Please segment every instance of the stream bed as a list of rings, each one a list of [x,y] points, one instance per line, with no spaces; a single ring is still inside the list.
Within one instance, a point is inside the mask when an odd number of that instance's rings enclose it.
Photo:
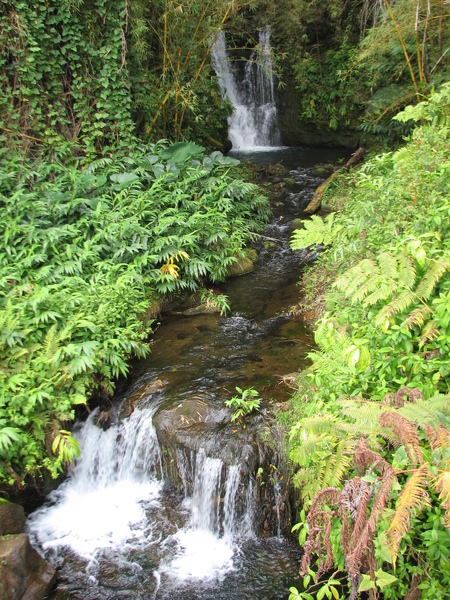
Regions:
[[[310,252],[291,252],[289,244],[293,218],[298,218],[323,178],[314,173],[314,165],[346,157],[345,150],[279,149],[237,156],[263,165],[283,163],[294,181],[282,196],[257,246],[259,257],[252,272],[219,285],[219,291],[228,295],[232,312],[222,318],[217,314],[184,315],[179,309],[162,316],[148,359],[134,363],[131,376],[115,398],[106,425],[97,409],[74,429],[83,451],[72,475],[51,494],[45,504],[29,516],[28,527],[32,542],[59,571],[59,583],[51,598],[81,600],[143,599],[236,600],[246,598],[271,600],[287,598],[289,586],[299,584],[300,549],[293,539],[284,535],[290,529],[292,513],[280,446],[280,433],[272,416],[275,408],[287,400],[291,391],[285,379],[307,364],[306,356],[312,345],[312,333],[301,317],[292,315],[290,308],[298,302],[299,290],[297,284],[302,267],[315,258]],[[262,399],[260,411],[246,420],[245,427],[230,422],[232,412],[223,402],[235,394],[235,387],[255,387]]]

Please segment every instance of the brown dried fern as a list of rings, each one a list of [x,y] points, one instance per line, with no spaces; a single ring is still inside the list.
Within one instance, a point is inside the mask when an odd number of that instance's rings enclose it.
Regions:
[[[383,412],[379,420],[379,424],[383,427],[390,427],[398,437],[401,443],[405,448],[407,454],[411,464],[423,464],[423,458],[417,431],[413,424],[407,419],[396,412]]]
[[[386,536],[390,539],[390,551],[393,561],[394,569],[395,566],[401,540],[410,528],[411,520],[424,506],[429,504],[429,498],[426,489],[428,481],[428,465],[426,464],[413,472],[413,473],[406,483],[397,501],[396,509]]]
[[[438,477],[435,484],[436,490],[440,493],[439,497],[442,503],[442,507],[444,508],[445,512],[444,522],[447,527],[450,528],[450,470],[446,470],[441,473]]]

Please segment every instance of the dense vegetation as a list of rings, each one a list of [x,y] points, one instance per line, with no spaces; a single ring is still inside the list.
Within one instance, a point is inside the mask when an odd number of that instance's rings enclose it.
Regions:
[[[252,232],[261,228],[268,215],[267,201],[258,193],[259,188],[232,177],[230,172],[237,161],[217,152],[206,156],[202,147],[184,142],[166,148],[167,144],[160,142],[153,146],[136,148],[131,154],[96,160],[81,171],[75,162],[69,170],[68,164],[42,162],[34,165],[19,161],[4,162],[0,188],[1,233],[5,242],[0,255],[1,315],[0,361],[0,426],[1,478],[11,483],[37,471],[42,463],[55,475],[60,466],[74,457],[77,449],[67,429],[75,405],[85,403],[95,386],[107,394],[113,391],[115,378],[127,372],[127,359],[130,355],[143,356],[149,351],[147,340],[150,332],[152,307],[162,295],[180,290],[194,290],[203,282],[222,280]]]
[[[318,349],[310,354],[312,366],[301,375],[288,418],[290,425],[290,456],[297,468],[294,480],[304,503],[298,528],[305,553],[302,565],[305,587],[318,577],[308,592],[292,589],[291,598],[340,597],[339,589],[348,579],[349,597],[354,599],[364,591],[373,599],[381,592],[384,598],[446,598],[450,584],[450,279],[450,144],[450,83],[427,101],[406,109],[395,118],[419,124],[403,148],[373,157],[354,174],[342,175],[325,193],[333,213],[324,219],[316,215],[305,229],[295,231],[291,243],[294,250],[318,244],[327,246],[317,263],[306,273],[303,283],[308,291],[304,308],[320,313],[315,336]],[[329,580],[319,580],[322,575],[336,569]],[[318,568],[310,570],[316,555]]]

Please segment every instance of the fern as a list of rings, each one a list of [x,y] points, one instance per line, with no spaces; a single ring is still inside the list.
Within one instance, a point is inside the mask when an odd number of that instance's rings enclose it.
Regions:
[[[395,568],[400,542],[411,526],[411,521],[421,509],[429,505],[429,499],[427,491],[428,479],[428,465],[423,465],[412,474],[406,483],[397,501],[396,508],[391,520],[387,535],[390,540],[390,551],[394,567]]]
[[[292,234],[290,243],[292,250],[299,250],[308,248],[312,246],[323,245],[327,246],[332,244],[335,240],[339,232],[343,229],[343,225],[333,225],[334,219],[334,213],[331,213],[324,219],[316,215],[312,215],[311,219],[305,220],[303,222],[304,229],[296,229]]]
[[[439,497],[441,501],[441,504],[445,511],[444,521],[447,527],[450,529],[450,470],[446,470],[441,473],[438,477],[435,484],[436,489],[439,493]]]

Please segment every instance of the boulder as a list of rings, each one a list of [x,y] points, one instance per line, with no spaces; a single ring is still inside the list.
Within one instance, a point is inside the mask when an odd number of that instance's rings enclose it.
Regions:
[[[26,519],[23,507],[19,504],[9,503],[0,504],[0,536],[11,534],[19,534],[24,532]]]
[[[254,248],[245,248],[243,256],[239,256],[235,262],[231,265],[228,270],[227,277],[234,277],[246,274],[253,271],[254,266],[254,262],[258,259],[258,254]]]
[[[3,536],[0,540],[0,600],[41,600],[48,593],[55,583],[56,579],[56,570],[49,565],[31,545],[27,534],[21,533],[16,535]]]

